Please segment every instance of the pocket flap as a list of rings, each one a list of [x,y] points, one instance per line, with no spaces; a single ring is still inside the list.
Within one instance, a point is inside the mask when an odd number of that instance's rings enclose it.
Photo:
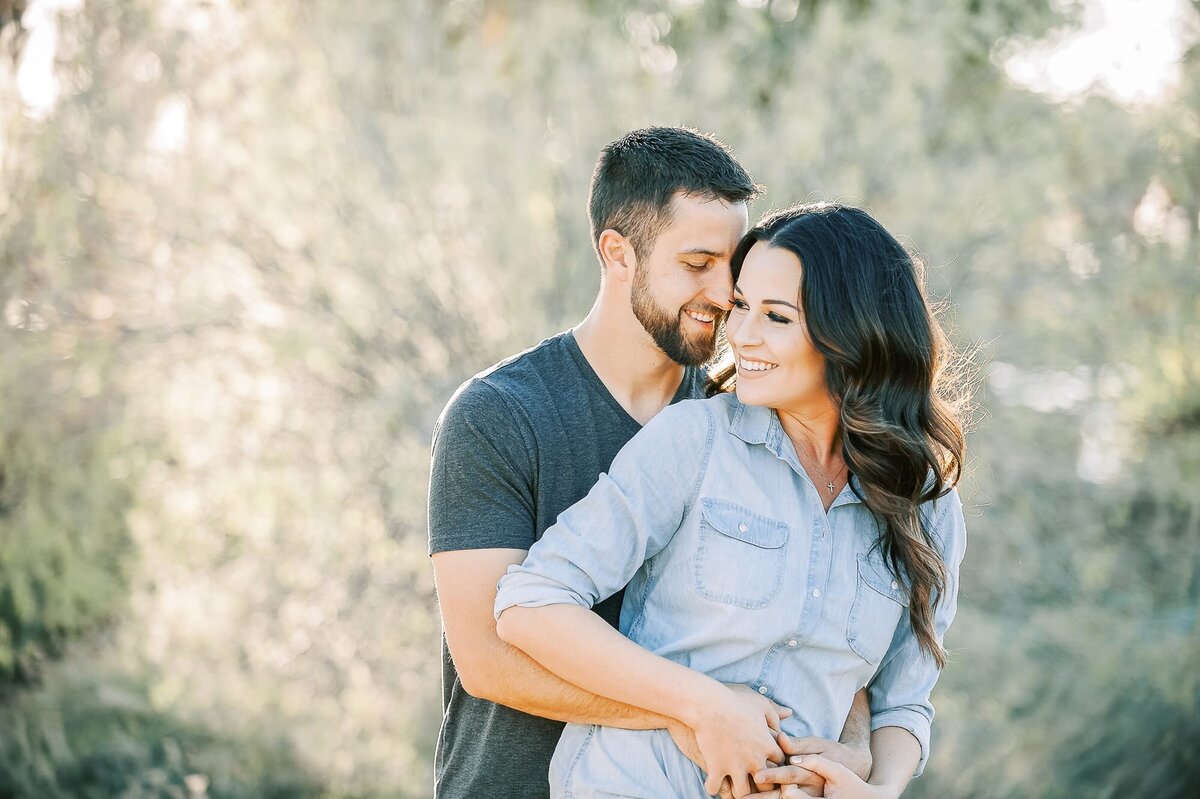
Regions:
[[[878,550],[874,550],[870,553],[860,555],[858,566],[859,574],[863,582],[876,592],[897,602],[905,607],[909,607],[909,600],[907,586],[891,572]]]
[[[736,504],[723,500],[712,498],[701,498],[701,509],[704,520],[711,527],[724,535],[764,549],[774,549],[784,546],[788,536],[788,527],[786,523],[756,514]]]

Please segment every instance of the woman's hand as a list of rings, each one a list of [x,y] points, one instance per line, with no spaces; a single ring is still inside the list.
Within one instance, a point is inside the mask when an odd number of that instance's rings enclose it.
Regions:
[[[807,782],[813,773],[824,779],[824,796],[830,799],[899,799],[901,791],[890,786],[869,784],[865,782],[848,768],[820,755],[805,755],[791,758],[792,765],[759,770],[753,777],[760,783],[780,783],[780,796],[784,799],[790,799],[810,796],[796,785]]]
[[[706,770],[705,790],[711,795],[718,795],[726,776],[730,779],[734,797],[740,799],[755,791],[749,775],[763,769],[768,762],[783,762],[784,755],[775,738],[780,726],[780,716],[777,706],[767,698],[747,691],[734,689],[714,682],[714,686],[697,705],[697,710],[685,722],[692,730]]]

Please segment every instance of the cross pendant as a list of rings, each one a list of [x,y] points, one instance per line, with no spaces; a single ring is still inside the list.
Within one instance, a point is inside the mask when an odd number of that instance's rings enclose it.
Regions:
[[[828,482],[827,481],[826,486],[828,490],[831,494],[834,492],[835,484],[832,482]]]

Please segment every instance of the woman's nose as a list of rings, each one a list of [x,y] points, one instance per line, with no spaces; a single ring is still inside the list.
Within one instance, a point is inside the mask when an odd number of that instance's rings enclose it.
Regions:
[[[730,343],[739,347],[757,343],[760,337],[753,313],[739,313],[735,311],[730,317],[727,323],[727,332]]]

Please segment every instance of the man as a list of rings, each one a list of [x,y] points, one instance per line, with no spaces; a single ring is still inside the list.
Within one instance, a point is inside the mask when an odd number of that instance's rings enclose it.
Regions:
[[[593,241],[601,263],[601,283],[596,302],[580,325],[494,366],[463,384],[447,405],[435,429],[429,503],[430,546],[443,624],[443,722],[437,745],[434,792],[438,799],[547,797],[547,768],[564,722],[592,723],[636,729],[668,728],[687,751],[691,734],[676,721],[588,693],[562,680],[497,638],[492,613],[496,583],[568,506],[584,496],[626,442],[668,403],[704,395],[703,365],[716,352],[718,323],[731,305],[731,254],[747,227],[747,204],[758,188],[724,146],[712,138],[682,128],[649,128],[627,134],[603,149],[593,175],[589,199]],[[786,753],[819,752],[869,770],[865,700],[858,698],[853,716],[858,752],[831,742],[787,742]],[[621,598],[618,594],[594,609],[612,625],[618,624]]]

